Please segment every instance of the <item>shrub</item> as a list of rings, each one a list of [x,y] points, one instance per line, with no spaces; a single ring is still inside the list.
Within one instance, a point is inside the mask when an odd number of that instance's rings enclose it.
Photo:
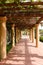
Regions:
[[[8,44],[6,49],[8,54],[8,52],[9,52],[12,47],[12,45],[10,44]]]
[[[43,42],[43,36],[40,36],[40,41]]]

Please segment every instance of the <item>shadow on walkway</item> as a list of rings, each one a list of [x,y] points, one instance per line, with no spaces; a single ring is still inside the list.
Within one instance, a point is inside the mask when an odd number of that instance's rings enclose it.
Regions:
[[[29,50],[27,46],[27,42],[29,42],[25,39],[21,39],[23,40],[20,40],[19,44],[18,42],[17,44],[15,48],[14,48],[10,51],[6,60],[0,63],[0,65],[32,65],[30,57]]]

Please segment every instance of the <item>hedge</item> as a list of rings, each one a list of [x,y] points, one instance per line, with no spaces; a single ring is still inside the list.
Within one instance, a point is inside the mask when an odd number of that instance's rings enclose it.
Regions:
[[[40,41],[43,42],[43,36],[40,36]]]
[[[7,53],[9,52],[12,47],[12,45],[10,44],[8,44],[6,49]]]

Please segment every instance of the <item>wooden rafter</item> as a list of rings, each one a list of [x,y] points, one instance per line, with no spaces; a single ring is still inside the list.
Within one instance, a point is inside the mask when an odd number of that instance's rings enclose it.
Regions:
[[[41,17],[37,22],[36,24],[39,24],[43,19],[43,17]]]
[[[10,23],[15,23],[18,28],[22,29],[22,28],[32,28],[36,24],[40,23],[41,20],[43,19],[43,8],[27,8],[28,5],[30,5],[30,6],[34,6],[34,5],[43,5],[43,2],[26,2],[26,3],[19,3],[19,5],[15,3],[0,4],[0,7],[2,7],[2,8],[0,8],[0,15],[4,16],[3,15],[7,17],[8,21],[10,21]],[[32,17],[42,17],[38,21],[36,21],[36,23],[34,24],[31,23],[31,24],[29,24],[30,21],[29,21]],[[17,6],[21,5],[22,6],[24,7],[24,9],[21,8]],[[35,21],[33,22],[34,23]],[[3,7],[3,6],[5,6]],[[26,7],[25,7],[26,6]],[[25,20],[24,20],[25,19]]]
[[[20,3],[22,2],[18,3],[23,6],[26,5],[43,5],[43,2],[26,2]],[[9,7],[14,6],[18,6],[18,4],[16,3],[3,3],[5,4],[0,4],[0,7],[5,6],[11,6]]]

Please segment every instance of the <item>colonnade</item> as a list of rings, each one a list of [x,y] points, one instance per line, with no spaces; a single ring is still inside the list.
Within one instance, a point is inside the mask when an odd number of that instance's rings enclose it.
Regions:
[[[7,43],[6,37],[8,36],[6,34],[7,33],[7,30],[6,30],[6,21],[7,21],[7,18],[6,17],[0,17],[0,59],[3,59],[6,58],[7,55],[7,53],[6,53],[6,43]],[[14,47],[16,43],[15,43],[15,40],[16,40],[16,42],[18,42],[18,40],[20,39],[21,30],[20,29],[16,28],[17,31],[15,32],[15,24],[13,24],[11,25],[11,40],[12,40],[12,47]],[[15,36],[15,33],[16,33],[16,36]],[[16,37],[16,38],[15,37]],[[16,39],[17,39],[17,40]]]
[[[0,59],[2,59],[6,58],[7,54],[6,53],[6,32],[7,34],[6,29],[6,24],[7,18],[5,17],[0,17]],[[13,48],[17,42],[18,42],[21,37],[21,30],[16,27],[16,32],[15,31],[15,24],[13,24],[11,25],[12,33],[12,37],[11,35],[12,42],[12,46]],[[36,24],[36,47],[38,47],[39,39],[39,29],[38,28],[39,24]],[[30,41],[31,39],[33,43],[34,41],[34,28],[31,28],[30,31]],[[16,33],[16,37],[15,34]],[[16,39],[16,43],[15,42]]]
[[[35,37],[36,34],[36,47],[38,47],[39,39],[39,24],[37,24],[35,25],[36,33],[34,33],[34,27],[30,29],[30,39],[32,42],[33,43],[34,43]]]

